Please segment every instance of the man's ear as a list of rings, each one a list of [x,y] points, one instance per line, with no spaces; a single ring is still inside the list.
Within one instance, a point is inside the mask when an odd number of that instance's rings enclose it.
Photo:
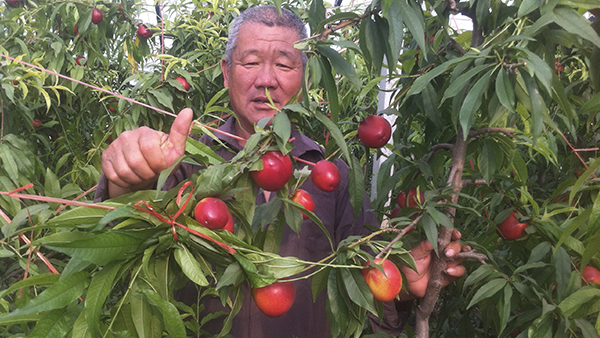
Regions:
[[[224,57],[221,61],[221,65],[224,82],[224,87],[228,87],[229,69],[227,65],[227,62],[225,58]]]

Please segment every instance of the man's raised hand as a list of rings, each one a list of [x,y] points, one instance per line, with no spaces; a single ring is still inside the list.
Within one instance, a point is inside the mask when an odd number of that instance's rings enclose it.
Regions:
[[[191,109],[186,108],[179,113],[172,125],[169,134],[154,130],[147,127],[143,127],[130,131],[123,132],[102,154],[102,169],[109,182],[108,186],[110,199],[128,192],[146,189],[150,188],[157,180],[161,171],[170,167],[178,157],[184,154],[186,142],[192,121],[193,113]]]

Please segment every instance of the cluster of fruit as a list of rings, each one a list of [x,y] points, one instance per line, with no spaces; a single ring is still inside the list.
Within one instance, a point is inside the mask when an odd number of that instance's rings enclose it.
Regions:
[[[262,169],[249,172],[251,177],[257,186],[266,191],[274,192],[283,189],[292,176],[294,168],[289,155],[283,155],[280,151],[270,150],[261,155]],[[367,267],[361,271],[376,300],[387,301],[394,299],[400,291],[402,283],[402,279],[399,269],[390,260],[375,259],[373,264],[380,264],[381,268],[373,267]],[[295,296],[294,283],[286,281],[280,281],[261,288],[253,288],[252,295],[257,307],[268,317],[278,317],[286,313],[293,304]],[[233,220],[225,202],[218,198],[212,197],[206,197],[198,202],[194,210],[194,218],[202,225],[213,230],[222,229],[233,232]],[[387,120],[380,116],[373,116],[366,117],[360,124],[358,130],[359,139],[367,148],[378,148],[384,146],[388,141],[391,135],[391,126]],[[340,172],[335,164],[327,160],[321,160],[315,164],[311,171],[310,178],[314,186],[322,191],[333,192],[338,188],[341,180]],[[292,201],[298,203],[306,210],[313,212],[315,208],[315,204],[310,194],[304,189],[297,189],[292,196]],[[302,213],[303,220],[310,217]],[[187,91],[186,85],[182,83]]]

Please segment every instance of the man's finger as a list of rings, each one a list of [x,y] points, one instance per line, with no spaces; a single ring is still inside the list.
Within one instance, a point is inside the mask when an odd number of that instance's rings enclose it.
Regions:
[[[422,259],[427,256],[433,251],[433,247],[429,241],[428,240],[424,240],[417,246],[411,250],[411,254],[415,260],[419,260]]]
[[[178,115],[172,125],[169,134],[168,141],[176,151],[182,152],[185,150],[186,140],[189,135],[190,127],[192,122],[193,116],[193,111],[189,108],[184,108]]]
[[[460,242],[456,241],[452,241],[452,242],[448,244],[448,245],[445,249],[445,254],[447,257],[451,257],[455,255],[456,253],[461,252],[461,246]]]

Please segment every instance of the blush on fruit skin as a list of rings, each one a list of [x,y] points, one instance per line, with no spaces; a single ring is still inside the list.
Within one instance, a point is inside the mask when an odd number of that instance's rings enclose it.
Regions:
[[[323,191],[330,192],[335,191],[339,185],[341,181],[341,175],[336,165],[329,161],[325,160],[321,160],[312,168],[310,176],[312,182],[315,187]]]
[[[92,12],[92,23],[97,24],[99,24],[103,19],[103,15],[102,11],[96,8],[94,8]]]
[[[295,297],[295,289],[292,282],[277,282],[261,288],[252,288],[252,296],[255,303],[261,312],[262,312],[267,316],[271,318],[279,317],[286,313],[293,304]]]
[[[150,38],[153,34],[152,30],[148,29],[144,24],[141,24],[138,28],[137,33],[139,37],[145,39]]]
[[[387,258],[382,264],[385,275],[375,267],[360,270],[375,299],[384,302],[394,300],[401,290],[402,284],[402,277],[400,272],[396,265]],[[379,264],[383,259],[377,258],[374,263]],[[365,265],[369,265],[368,261]]]
[[[87,59],[85,58],[86,57],[80,56],[76,58],[76,61],[77,65],[82,66],[86,66],[87,64]]]
[[[600,286],[600,271],[597,269],[591,266],[586,266],[582,271],[582,277],[584,281],[583,283],[582,281],[582,285],[586,285],[586,283],[584,282],[599,284]]]
[[[293,172],[293,167],[289,156],[284,156],[280,151],[267,151],[261,157],[264,169],[256,171],[251,171],[250,174],[255,183],[261,188],[266,191],[277,191],[283,188],[292,176]]]
[[[229,217],[227,222],[223,229],[224,230],[231,232],[229,233],[234,233],[234,223],[232,215],[229,212]]]
[[[515,240],[521,238],[525,234],[524,229],[528,226],[527,223],[519,223],[515,216],[516,212],[512,212],[504,221],[497,225],[497,231],[501,237],[507,240]]]
[[[231,217],[226,205],[222,200],[212,197],[206,197],[198,202],[194,210],[194,217],[199,223],[207,228],[214,230],[219,229],[223,229],[226,225],[230,217]]]
[[[297,189],[295,193],[292,198],[293,201],[298,203],[300,204],[306,209],[312,212],[314,212],[315,206],[315,204],[310,194],[306,191],[302,189]],[[310,218],[307,215],[302,212],[302,218],[306,220],[306,219]]]
[[[6,3],[11,6],[17,6],[15,5],[19,4],[20,0],[6,0]]]
[[[186,92],[189,91],[190,87],[190,85],[186,79],[182,77],[177,77],[175,80],[181,83],[181,84]]]
[[[38,119],[33,119],[31,124],[33,125],[31,126],[35,129],[39,128],[42,124],[42,122]]]
[[[383,146],[387,143],[391,136],[392,129],[390,123],[383,117],[376,115],[367,116],[359,125],[358,130],[358,136],[361,142],[368,148],[379,148]]]
[[[419,203],[421,203],[425,201],[425,199],[423,191],[420,191],[420,192],[417,198],[417,189],[418,188],[414,187],[409,191],[408,198],[407,197],[405,192],[401,192],[398,196],[397,199],[397,203],[400,208],[402,208],[406,207],[407,199],[408,201],[408,207],[417,207]]]

